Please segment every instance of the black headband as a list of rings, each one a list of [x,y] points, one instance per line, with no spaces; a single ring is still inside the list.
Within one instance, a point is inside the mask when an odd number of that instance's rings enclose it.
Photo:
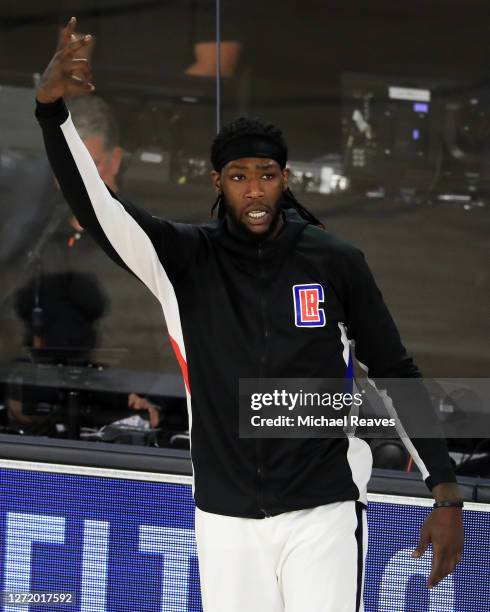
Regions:
[[[282,169],[286,166],[287,158],[287,149],[284,147],[262,136],[254,135],[243,135],[232,140],[225,145],[213,162],[214,170],[220,172],[225,165],[231,161],[242,158],[251,157],[269,158],[275,160]]]

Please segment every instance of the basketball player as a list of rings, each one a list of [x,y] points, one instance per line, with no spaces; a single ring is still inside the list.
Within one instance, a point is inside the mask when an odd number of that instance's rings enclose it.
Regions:
[[[203,604],[205,612],[357,612],[363,609],[362,591],[367,540],[366,489],[371,471],[371,451],[365,440],[345,436],[334,439],[243,439],[238,436],[238,384],[240,378],[343,378],[351,364],[349,338],[356,341],[356,355],[374,379],[421,376],[406,350],[361,252],[320,228],[316,219],[299,204],[288,187],[287,146],[277,127],[243,117],[223,127],[212,144],[211,154],[218,220],[205,225],[183,225],[156,218],[118,196],[103,183],[71,120],[62,97],[93,91],[89,62],[76,56],[92,39],[76,33],[76,20],[72,17],[37,92],[37,116],[42,127],[49,160],[74,215],[113,260],[141,279],[162,305],[170,339],[183,374],[187,392],[196,502],[196,530]],[[415,557],[419,557],[432,542],[433,562],[428,584],[432,588],[455,568],[463,548],[462,503],[444,441],[406,438],[407,445],[437,503],[423,526]]]

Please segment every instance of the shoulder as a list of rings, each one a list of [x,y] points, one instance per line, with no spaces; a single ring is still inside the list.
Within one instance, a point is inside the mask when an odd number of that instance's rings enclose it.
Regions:
[[[364,256],[361,250],[348,241],[328,231],[313,225],[309,224],[302,233],[301,241],[303,245],[318,252],[320,256],[326,256],[340,262],[347,264],[353,264],[364,260]]]
[[[155,216],[153,217],[154,222],[161,228],[162,232],[166,232],[173,233],[176,237],[180,237],[184,239],[193,239],[197,240],[212,234],[216,230],[218,226],[217,222],[211,222],[198,224],[178,222],[172,221]]]

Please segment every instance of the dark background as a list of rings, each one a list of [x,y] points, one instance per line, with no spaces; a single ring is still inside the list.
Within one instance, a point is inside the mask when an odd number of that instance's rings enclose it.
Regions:
[[[488,87],[490,7],[484,0],[413,1],[409,3],[295,0],[244,3],[222,0],[223,39],[241,41],[242,53],[235,77],[223,83],[223,121],[240,113],[255,114],[278,124],[288,139],[291,159],[307,162],[326,155],[342,156],[342,74],[352,72],[460,83],[485,99]],[[58,27],[73,13],[78,17],[81,30],[96,35],[96,47],[93,60],[97,93],[109,101],[121,123],[123,144],[129,155],[140,147],[156,146],[164,150],[178,149],[183,157],[205,159],[216,127],[213,77],[182,78],[183,70],[193,61],[193,44],[214,39],[214,2],[191,0],[155,1],[103,0],[4,2],[0,6],[0,86],[32,87],[32,74],[42,72],[54,49]],[[489,211],[484,188],[478,206],[436,202],[425,196],[404,198],[395,190],[380,199],[368,199],[363,189],[352,189],[342,194],[295,193],[304,204],[320,216],[328,230],[343,236],[364,250],[409,351],[428,376],[487,377],[490,363],[488,302],[489,290]],[[138,369],[178,371],[162,328],[160,307],[139,283],[115,267],[95,247],[84,252],[83,265],[97,272],[111,300],[111,311],[100,324],[100,345],[128,348],[125,366]],[[128,161],[122,191],[157,214],[176,220],[205,221],[214,198],[209,179],[203,175],[179,185],[176,177],[138,181],[138,170],[130,174]],[[1,360],[17,355],[22,340],[21,329],[8,303],[0,312]],[[7,294],[15,289],[25,258],[25,252],[2,266],[0,292]],[[6,211],[14,205],[4,192],[1,203],[4,233],[13,221]],[[481,104],[480,133],[487,134],[487,104]],[[485,145],[478,150],[479,162],[485,168],[489,158]],[[181,96],[191,91],[197,95],[197,103],[184,103]],[[33,241],[45,221],[32,230]],[[384,183],[382,170],[377,183]]]

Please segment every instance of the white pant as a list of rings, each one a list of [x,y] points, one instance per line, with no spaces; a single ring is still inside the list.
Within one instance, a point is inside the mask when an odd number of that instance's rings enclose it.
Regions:
[[[208,513],[196,508],[195,522],[203,607],[205,612],[314,612],[363,612],[362,593],[365,557],[367,550],[367,525],[366,512],[358,502],[347,501],[328,504],[311,509],[289,512],[271,518],[253,519],[231,517]]]

